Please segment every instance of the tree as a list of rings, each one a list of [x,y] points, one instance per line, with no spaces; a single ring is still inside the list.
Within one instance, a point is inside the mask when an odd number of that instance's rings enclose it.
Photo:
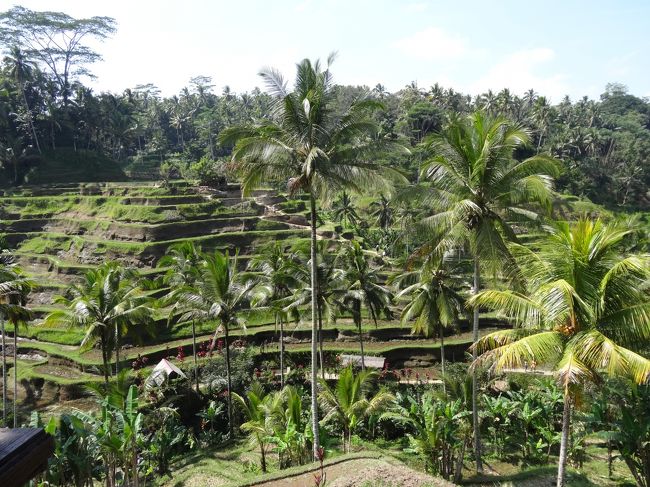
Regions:
[[[473,294],[477,294],[480,288],[480,262],[496,268],[507,258],[506,238],[514,239],[515,235],[508,221],[538,218],[528,204],[536,202],[548,208],[550,204],[552,179],[559,174],[558,162],[548,156],[538,155],[520,162],[513,158],[515,150],[529,144],[529,136],[526,130],[504,119],[490,118],[480,111],[465,118],[454,118],[440,134],[433,135],[424,142],[431,156],[421,166],[421,179],[431,183],[430,201],[442,211],[424,219],[422,224],[428,233],[430,251],[439,256],[452,249],[463,248],[468,243],[474,259],[474,273]],[[473,392],[473,419],[477,472],[482,470],[477,402],[477,385],[474,379]],[[478,341],[479,323],[478,308],[475,307],[473,319],[473,342]]]
[[[292,290],[304,284],[297,277],[298,272],[296,264],[290,256],[286,256],[281,243],[276,242],[261,249],[250,261],[249,268],[257,273],[255,286],[251,291],[251,305],[256,308],[267,303],[272,310],[274,315],[276,328],[279,325],[280,367],[280,389],[284,387],[284,324],[291,316],[298,317],[298,308],[289,306],[288,299]]]
[[[343,446],[345,452],[349,452],[351,447],[351,436],[354,431],[366,417],[384,412],[395,401],[395,397],[387,390],[382,389],[375,393],[371,393],[372,382],[376,377],[376,373],[369,371],[361,371],[355,375],[351,367],[346,367],[340,374],[335,386],[331,387],[325,380],[320,379],[322,388],[319,398],[325,414],[322,420],[323,424],[334,422],[340,424],[343,430]]]
[[[175,300],[178,289],[189,288],[193,288],[200,277],[199,267],[201,263],[201,251],[190,241],[186,241],[181,243],[173,245],[168,249],[167,254],[158,261],[157,267],[162,268],[169,268],[165,275],[164,280],[170,287],[170,291],[165,302],[174,304],[171,309],[170,318],[179,312],[181,306],[187,303]],[[199,393],[199,376],[196,341],[196,323],[193,319],[191,322],[192,331],[193,353],[195,384],[197,393]]]
[[[494,332],[480,339],[472,348],[482,354],[477,363],[487,361],[497,370],[516,368],[532,362],[551,368],[563,390],[564,402],[560,455],[557,480],[557,487],[564,486],[571,408],[579,391],[586,383],[598,381],[603,374],[626,377],[641,385],[650,379],[650,361],[635,352],[650,340],[650,300],[646,292],[650,271],[650,258],[646,255],[628,255],[621,246],[631,230],[584,219],[573,224],[557,223],[547,238],[535,243],[534,249],[516,244],[509,245],[517,268],[517,277],[523,284],[521,290],[487,290],[472,298],[470,304],[501,312],[518,326],[514,329]]]
[[[397,280],[398,284],[407,283],[415,278],[415,283],[408,285],[396,295],[396,299],[407,298],[408,300],[402,311],[401,321],[404,326],[413,320],[411,329],[413,334],[421,334],[428,338],[437,333],[440,338],[441,373],[444,379],[445,373],[445,360],[444,339],[445,329],[454,326],[464,306],[464,298],[459,294],[460,280],[455,269],[447,262],[442,259],[427,259],[418,270],[401,274]]]
[[[369,116],[380,104],[372,99],[361,99],[341,111],[335,111],[332,103],[335,98],[333,78],[329,68],[335,56],[331,55],[324,70],[319,61],[313,63],[306,59],[298,63],[294,92],[288,91],[285,81],[279,72],[273,69],[265,69],[260,73],[274,98],[273,120],[254,125],[238,126],[227,129],[220,134],[222,144],[235,144],[232,155],[233,165],[242,173],[242,194],[247,195],[263,181],[283,181],[291,195],[302,191],[309,194],[311,235],[312,335],[311,378],[312,384],[311,401],[314,457],[317,457],[319,444],[317,390],[317,342],[318,338],[317,299],[317,200],[328,201],[341,190],[359,191],[372,187],[386,188],[384,174],[391,173],[387,167],[381,173],[371,157],[386,144],[372,138],[378,131],[378,126]]]
[[[212,253],[206,253],[202,255],[202,260],[199,270],[199,278],[193,287],[186,286],[179,288],[176,297],[182,304],[183,312],[179,320],[187,320],[216,321],[220,324],[216,329],[210,348],[210,352],[214,349],[219,333],[224,333],[224,344],[226,361],[228,417],[230,438],[233,438],[232,407],[232,387],[230,363],[230,354],[229,333],[232,328],[245,325],[239,320],[238,315],[245,307],[250,296],[251,289],[254,284],[253,280],[245,280],[237,269],[237,255],[231,257],[216,250]]]
[[[43,322],[47,326],[66,324],[71,327],[81,327],[85,329],[85,336],[81,343],[81,348],[89,347],[98,341],[101,347],[105,385],[108,386],[110,368],[109,364],[112,351],[115,350],[115,373],[119,374],[119,363],[120,337],[135,325],[150,325],[153,312],[149,299],[138,286],[134,273],[115,262],[107,262],[86,272],[82,283],[71,285],[65,296],[60,296],[55,299],[56,304],[61,304],[63,308],[51,312]]]
[[[17,412],[16,408],[17,402],[17,341],[18,329],[31,318],[31,313],[25,306],[25,297],[32,286],[32,282],[23,276],[20,270],[13,263],[12,257],[4,253],[0,253],[0,313],[2,340],[2,356],[3,426],[7,428],[7,375],[5,338],[6,340],[5,325],[5,320],[9,321],[14,328],[13,359],[14,374],[13,395],[13,417],[14,429],[17,425]]]
[[[11,48],[9,55],[5,57],[4,61],[9,67],[9,73],[13,78],[17,85],[20,91],[30,131],[37,149],[39,153],[42,153],[34,124],[31,109],[27,100],[25,84],[31,79],[32,75],[33,63],[27,58],[22,50],[15,46]],[[17,172],[15,175],[15,184],[18,184]]]
[[[341,300],[344,306],[352,313],[353,321],[358,330],[361,356],[361,367],[365,371],[365,360],[363,344],[362,317],[362,307],[366,308],[376,327],[378,318],[383,314],[388,318],[392,315],[389,306],[392,296],[388,288],[382,285],[383,281],[378,270],[369,264],[373,254],[363,250],[357,241],[350,241],[342,250],[338,257],[340,263],[339,267],[344,271],[345,288]]]
[[[74,76],[90,74],[85,65],[101,60],[101,56],[83,43],[90,37],[103,41],[116,31],[115,20],[109,17],[94,17],[86,19],[76,19],[63,13],[50,11],[38,12],[19,6],[15,6],[0,15],[0,34],[11,45],[20,47],[28,57],[40,61],[50,70],[58,85],[59,92],[63,98],[63,105],[67,106],[70,93],[71,81]]]
[[[246,420],[241,426],[242,430],[249,433],[251,442],[259,447],[261,458],[260,456],[261,469],[264,474],[267,470],[266,455],[266,450],[268,438],[270,434],[265,407],[265,403],[268,403],[272,396],[265,394],[263,387],[256,381],[248,390],[245,398],[234,392],[233,396],[241,408],[244,413]]]
[[[378,226],[384,230],[387,230],[391,225],[393,221],[393,210],[391,201],[383,193],[379,200],[375,200],[370,204],[371,216],[375,218]]]
[[[359,220],[359,216],[356,210],[349,194],[344,191],[339,199],[334,202],[332,216],[334,220],[340,222],[345,226],[356,226]]]

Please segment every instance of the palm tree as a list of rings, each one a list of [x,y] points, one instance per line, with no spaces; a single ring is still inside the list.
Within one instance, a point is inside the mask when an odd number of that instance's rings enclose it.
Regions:
[[[340,222],[345,226],[356,226],[359,220],[359,216],[356,210],[349,194],[344,191],[339,199],[334,202],[332,215],[334,220]]]
[[[274,99],[273,120],[256,125],[233,127],[222,132],[219,139],[225,144],[235,144],[232,155],[233,164],[242,173],[242,193],[247,195],[262,182],[275,180],[285,182],[290,195],[301,192],[309,193],[311,237],[312,343],[311,391],[312,427],[314,436],[313,453],[317,458],[319,444],[317,390],[317,285],[317,200],[328,201],[341,190],[359,191],[372,187],[387,188],[386,180],[383,176],[391,171],[385,168],[381,172],[371,157],[385,144],[373,137],[380,129],[370,114],[382,104],[370,99],[358,100],[343,111],[334,109],[335,93],[330,66],[335,57],[331,55],[324,70],[318,60],[314,63],[306,59],[298,63],[294,92],[289,91],[283,78],[277,70],[265,69],[260,73]]]
[[[351,435],[363,419],[374,414],[382,413],[395,401],[395,397],[384,388],[373,394],[371,390],[373,382],[377,374],[370,371],[361,371],[355,375],[351,367],[347,367],[340,374],[334,387],[330,386],[325,380],[321,380],[322,389],[319,397],[322,407],[325,412],[322,423],[335,422],[340,424],[343,429],[343,446],[345,452],[349,452],[351,447]]]
[[[28,60],[24,52],[19,47],[15,46],[10,49],[10,54],[3,59],[9,67],[9,73],[14,79],[20,91],[27,116],[28,124],[37,149],[40,155],[41,150],[38,138],[33,121],[32,113],[27,100],[25,86],[26,82],[32,77],[32,71],[36,65],[32,61]],[[16,177],[16,183],[18,182]]]
[[[384,230],[387,230],[393,222],[393,210],[391,200],[382,194],[379,200],[375,200],[370,204],[371,216],[375,218],[378,226]]]
[[[249,433],[251,442],[259,447],[261,458],[261,469],[264,474],[267,470],[266,455],[266,449],[270,432],[265,405],[272,399],[272,396],[266,394],[262,386],[256,381],[248,390],[245,398],[234,392],[233,397],[240,406],[245,415],[246,421],[241,425],[241,429]]]
[[[159,260],[157,267],[162,268],[168,268],[164,278],[165,283],[170,286],[170,291],[165,301],[169,303],[174,303],[171,309],[170,317],[179,312],[179,307],[185,303],[175,300],[176,290],[187,287],[191,288],[195,285],[200,276],[199,268],[201,261],[201,250],[195,246],[193,242],[189,241],[185,241],[174,245],[169,248],[166,255]],[[196,341],[196,323],[193,319],[191,322],[193,349],[194,372],[195,380],[196,392],[199,393],[199,376]]]
[[[492,363],[496,370],[512,369],[534,362],[553,371],[564,392],[564,407],[557,487],[564,485],[571,408],[579,389],[589,382],[597,381],[603,374],[628,377],[638,383],[650,381],[650,361],[635,352],[650,341],[650,301],[647,290],[650,274],[650,257],[646,255],[629,255],[621,247],[632,230],[583,219],[573,224],[558,223],[550,231],[550,235],[541,242],[536,242],[534,249],[515,244],[510,246],[522,286],[521,290],[487,290],[474,297],[469,304],[503,312],[517,327],[511,330],[498,331],[481,338],[472,348],[483,355],[478,360]]]
[[[433,253],[441,256],[450,249],[463,248],[468,243],[474,259],[474,273],[473,294],[477,294],[480,287],[480,262],[486,263],[495,270],[507,258],[506,237],[514,240],[515,234],[508,222],[522,218],[533,219],[538,217],[530,208],[530,203],[537,202],[549,208],[551,201],[551,189],[553,178],[559,174],[558,162],[548,156],[538,155],[520,162],[513,158],[515,150],[529,144],[528,131],[502,118],[490,118],[480,111],[465,118],[454,118],[443,131],[427,139],[424,146],[432,155],[421,167],[421,180],[428,180],[433,186],[430,196],[433,205],[444,210],[423,220],[422,224],[428,230]],[[473,417],[475,453],[477,471],[482,471],[476,379],[473,382]],[[473,315],[473,341],[478,341],[479,320],[478,307]]]
[[[288,319],[291,313],[296,319],[299,311],[297,307],[291,307],[287,309],[287,299],[290,295],[292,289],[300,287],[303,283],[296,278],[297,270],[297,265],[290,256],[285,255],[282,243],[276,242],[261,249],[251,260],[249,264],[250,269],[257,272],[255,287],[251,291],[251,305],[256,308],[268,303],[273,312],[277,328],[279,324],[280,368],[280,388],[284,388],[284,324]]]
[[[458,290],[461,285],[456,269],[442,259],[427,259],[418,270],[400,274],[396,281],[400,284],[416,280],[396,294],[396,299],[407,298],[408,302],[403,309],[401,321],[404,326],[413,320],[411,329],[413,334],[421,334],[427,337],[439,334],[441,347],[441,369],[442,377],[445,378],[445,360],[444,339],[445,329],[449,328],[454,326],[463,307],[464,301]],[[447,391],[443,380],[443,389]]]
[[[153,309],[148,298],[139,287],[133,271],[124,268],[116,262],[107,262],[94,269],[87,271],[81,284],[74,284],[68,290],[66,295],[55,298],[55,303],[63,305],[63,309],[56,310],[50,313],[43,322],[45,326],[65,324],[71,327],[77,326],[85,328],[85,335],[80,347],[84,349],[99,341],[102,354],[103,369],[105,385],[108,386],[110,368],[109,364],[112,350],[115,350],[115,373],[119,375],[119,361],[120,337],[135,325],[149,325],[152,321]]]
[[[383,314],[389,319],[392,315],[389,305],[392,297],[390,291],[381,284],[382,280],[377,269],[369,264],[372,253],[362,250],[358,242],[352,241],[343,248],[339,256],[340,266],[344,271],[345,291],[342,297],[342,301],[346,308],[352,313],[353,321],[358,330],[361,356],[361,367],[365,371],[365,363],[363,343],[362,320],[362,306],[366,308],[376,327],[378,318]]]
[[[254,280],[244,280],[237,270],[237,255],[231,257],[215,249],[214,253],[207,253],[202,255],[202,260],[199,270],[199,278],[193,287],[185,286],[178,289],[175,296],[181,303],[182,314],[180,320],[218,321],[219,325],[216,329],[209,351],[213,350],[220,332],[224,333],[224,344],[226,359],[228,416],[230,437],[233,438],[232,407],[232,389],[230,361],[229,333],[232,328],[245,325],[238,319],[238,315],[246,306]]]
[[[2,339],[3,409],[3,426],[7,426],[6,416],[7,408],[7,389],[5,320],[9,321],[14,328],[13,359],[13,373],[14,377],[13,392],[13,414],[14,428],[17,427],[17,341],[18,329],[31,319],[31,313],[24,305],[27,294],[32,286],[32,282],[23,275],[20,270],[14,265],[12,257],[4,253],[0,253],[0,316]]]

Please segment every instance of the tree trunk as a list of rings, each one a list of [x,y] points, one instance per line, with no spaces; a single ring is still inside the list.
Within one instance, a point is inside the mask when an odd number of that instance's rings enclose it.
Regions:
[[[314,459],[318,459],[318,449],[320,445],[319,436],[318,406],[317,399],[318,390],[317,385],[317,365],[318,331],[317,306],[318,308],[317,293],[317,239],[316,226],[317,224],[316,201],[312,192],[310,198],[311,252],[311,276],[312,310],[311,308],[312,320],[311,355],[311,406],[312,420],[313,442],[313,455]]]
[[[354,307],[355,305],[355,320],[357,324],[358,329],[360,349],[361,361],[361,369],[365,372],[365,360],[363,342],[362,324],[361,313],[361,306],[359,301],[356,301]]]
[[[264,446],[261,442],[260,444],[261,462],[261,469],[263,473],[267,473],[267,468],[265,452]]]
[[[281,383],[280,385],[282,390],[284,388],[285,380],[284,357],[284,330],[283,319],[281,316],[279,319],[280,337],[280,341],[279,345],[280,349],[280,377]]]
[[[35,128],[33,122],[31,111],[28,104],[25,92],[24,86],[21,82],[21,89],[23,100],[28,117],[29,124],[35,144],[40,155],[42,153]]]
[[[570,425],[571,407],[570,398],[567,392],[565,390],[564,397],[563,418],[559,461],[557,479],[556,487],[564,487],[566,474],[565,470],[568,452],[568,445]]]
[[[441,372],[442,378],[443,392],[446,396],[447,392],[446,390],[445,373],[445,359],[444,336],[444,329],[441,325],[440,332],[440,339],[441,345],[440,349],[441,363]]]
[[[318,308],[318,327],[319,333],[318,331],[319,338],[319,358],[321,369],[321,376],[324,381],[325,379],[325,370],[324,353],[323,348],[324,350],[324,342],[322,320],[322,305],[319,299]]]
[[[472,373],[472,410],[474,437],[474,451],[476,463],[476,469],[477,473],[483,473],[480,432],[479,428],[480,426],[479,422],[477,394],[477,383],[476,370],[474,369]],[[478,294],[480,286],[480,273],[478,257],[474,256],[474,277],[473,290],[472,294],[475,296]],[[476,306],[473,311],[473,343],[477,343],[479,336],[479,310]],[[474,346],[472,353],[474,363],[477,358],[477,351]]]
[[[7,427],[7,421],[6,417],[7,411],[7,387],[6,372],[7,374],[6,365],[6,354],[5,331],[5,324],[4,319],[0,318],[0,322],[2,337],[1,336],[2,354],[2,380],[3,402],[3,411],[2,415],[3,419],[3,427]]]
[[[102,353],[103,369],[104,378],[106,387],[106,391],[108,391],[109,377],[109,363],[107,351],[107,345],[106,341],[103,336],[100,340],[100,344]]]
[[[13,418],[13,427],[17,429],[17,335],[18,325],[16,322],[14,325],[14,339],[13,362]]]
[[[196,390],[197,394],[199,393],[199,379],[198,362],[196,346],[196,339],[195,322],[196,321],[192,320],[192,332],[193,348],[194,370]]]
[[[119,335],[119,327],[116,323],[115,328],[115,357],[116,355],[115,364],[115,375],[118,376],[119,374],[119,352],[120,348]]]
[[[223,323],[225,336],[225,340],[226,361],[227,383],[227,406],[228,416],[229,438],[232,439],[234,438],[233,430],[232,417],[232,400],[231,391],[232,387],[231,378],[230,362],[229,339],[229,326],[227,323]]]

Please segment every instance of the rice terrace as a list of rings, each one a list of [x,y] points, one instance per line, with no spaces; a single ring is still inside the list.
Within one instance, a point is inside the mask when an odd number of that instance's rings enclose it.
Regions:
[[[361,62],[356,39],[343,31],[364,2],[351,2],[349,18],[327,2],[286,3],[284,14],[305,37],[314,17],[341,28],[341,54],[284,61],[291,47],[260,46],[251,58],[245,32],[287,34],[271,21],[281,14],[263,2],[250,1],[251,12],[224,0],[208,6],[171,2],[152,20],[141,16],[148,3],[136,4],[128,17],[123,3],[42,7],[40,0],[30,0],[0,13],[0,335],[2,391],[0,486],[318,487],[531,486],[650,486],[650,99],[609,78],[602,93],[583,96],[570,76],[545,78],[526,71],[543,49],[521,50],[476,79],[488,85],[466,83],[451,58],[472,60],[471,36],[432,26],[385,45],[386,62],[399,62],[400,70],[370,69],[377,53],[370,48]],[[197,32],[182,31],[197,51],[171,56],[179,66],[148,64],[164,47],[114,56],[120,46],[132,46],[134,21],[155,41],[169,47],[156,25],[179,37],[180,15],[191,14]],[[215,67],[195,40],[218,5],[235,24],[222,26],[219,39],[240,24],[242,36],[213,52],[232,65],[213,77]],[[380,23],[420,15],[417,25],[434,18],[432,1],[368,13]],[[634,2],[611,17],[630,15],[627,35],[632,39],[649,8]],[[462,92],[426,77],[425,63],[446,65]],[[347,55],[362,69],[385,74],[387,85],[366,86]],[[191,67],[184,85],[170,90],[160,68],[174,79]],[[640,90],[634,70],[610,70]],[[409,65],[422,82],[398,78]],[[588,14],[596,20],[606,12],[596,5]],[[145,83],[129,82],[135,75],[153,77]],[[519,90],[519,80],[541,84]],[[300,48],[323,49],[311,39]],[[428,41],[433,51],[418,51]]]

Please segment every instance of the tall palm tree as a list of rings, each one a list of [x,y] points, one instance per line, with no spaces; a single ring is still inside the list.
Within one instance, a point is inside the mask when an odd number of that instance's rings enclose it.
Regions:
[[[325,380],[321,380],[322,390],[319,396],[325,415],[322,421],[324,425],[329,422],[338,422],[343,428],[343,446],[345,452],[349,452],[351,447],[351,435],[365,417],[384,412],[395,401],[395,397],[388,391],[383,388],[373,394],[372,389],[373,382],[376,377],[376,372],[364,371],[355,374],[351,367],[347,367],[340,374],[335,385],[331,387]]]
[[[421,180],[430,182],[432,190],[429,194],[433,205],[443,211],[422,220],[422,224],[428,230],[432,252],[440,256],[452,249],[463,248],[468,244],[474,259],[474,274],[473,293],[477,294],[480,287],[480,262],[497,269],[507,256],[506,239],[514,239],[516,235],[508,223],[514,220],[537,218],[529,203],[537,203],[550,208],[553,177],[559,174],[558,161],[541,154],[520,162],[514,159],[514,151],[529,144],[529,132],[503,118],[491,118],[479,111],[465,118],[454,118],[441,132],[427,139],[424,143],[431,156],[421,166]],[[473,419],[476,465],[477,471],[482,471],[476,379],[473,382]],[[479,320],[478,307],[473,315],[473,341],[478,341]]]
[[[230,437],[233,438],[232,409],[232,389],[230,359],[229,333],[232,328],[245,325],[238,319],[238,314],[246,307],[254,281],[245,278],[237,271],[237,254],[233,258],[215,249],[214,253],[203,253],[201,264],[199,268],[199,278],[193,287],[186,286],[179,288],[175,296],[182,304],[183,312],[179,320],[217,321],[219,325],[216,329],[209,351],[213,350],[220,332],[224,333],[224,344],[226,359],[228,416]]]
[[[370,260],[374,254],[363,250],[357,241],[352,241],[344,247],[339,255],[340,267],[344,270],[345,288],[342,298],[342,303],[352,313],[353,321],[358,330],[361,356],[361,368],[365,371],[365,360],[363,344],[362,319],[362,307],[366,308],[376,327],[378,318],[383,314],[388,318],[392,315],[389,305],[392,298],[390,290],[382,284],[383,280],[379,274],[378,269],[371,265]]]
[[[85,335],[80,347],[84,349],[99,341],[101,349],[105,384],[108,387],[110,368],[109,362],[113,349],[115,352],[115,373],[119,375],[119,361],[120,339],[124,333],[128,333],[134,325],[149,326],[152,322],[153,309],[150,304],[150,300],[139,287],[132,270],[126,269],[116,262],[107,262],[94,269],[87,271],[82,282],[71,286],[67,291],[66,295],[55,298],[55,302],[64,306],[50,313],[44,320],[44,326],[66,324],[71,327],[79,326],[85,328]]]
[[[379,127],[369,115],[382,104],[368,98],[358,100],[344,110],[334,110],[335,90],[330,66],[335,58],[331,55],[324,70],[318,61],[313,63],[306,58],[298,64],[294,91],[288,91],[286,81],[276,69],[265,69],[260,73],[274,99],[272,110],[273,120],[256,125],[233,127],[222,132],[219,137],[223,144],[235,144],[232,155],[233,164],[242,174],[242,191],[245,196],[264,181],[283,181],[291,195],[300,192],[309,193],[311,237],[312,329],[311,371],[312,389],[311,393],[312,427],[314,436],[313,453],[317,457],[319,443],[317,389],[317,285],[317,201],[328,201],[341,190],[361,191],[371,187],[387,188],[385,175],[390,172],[386,167],[380,172],[372,157],[384,144],[374,136],[379,133]]]
[[[24,325],[32,316],[30,311],[24,306],[26,297],[33,284],[21,272],[14,264],[13,258],[8,254],[0,253],[0,318],[2,339],[3,409],[3,424],[6,428],[7,398],[6,351],[5,320],[9,321],[14,328],[13,353],[13,373],[14,377],[13,392],[13,405],[14,429],[17,425],[17,349],[17,337],[19,327]]]
[[[378,226],[384,230],[387,230],[393,222],[393,213],[394,213],[391,200],[382,193],[379,200],[376,200],[371,203],[369,208],[371,211],[370,215],[375,218]]]
[[[444,339],[445,329],[453,327],[456,322],[464,304],[464,300],[459,291],[461,284],[457,271],[450,263],[443,259],[426,259],[418,270],[400,274],[396,280],[397,284],[408,284],[395,296],[398,300],[404,298],[408,300],[402,311],[401,321],[404,326],[412,321],[411,329],[413,334],[421,334],[427,337],[439,334],[441,347],[441,370],[443,378],[443,389],[447,389],[444,384],[445,370],[445,358]]]
[[[158,262],[158,268],[169,268],[164,278],[165,283],[170,286],[170,291],[165,300],[168,303],[174,303],[171,309],[170,318],[179,312],[179,307],[186,304],[175,299],[177,290],[188,287],[189,288],[194,287],[200,276],[199,268],[201,261],[201,250],[195,246],[193,242],[188,241],[172,245],[167,252]],[[196,323],[193,319],[191,323],[193,350],[194,371],[196,392],[199,393],[199,376],[196,341]]]
[[[650,380],[650,361],[636,352],[650,341],[650,299],[647,292],[650,275],[650,255],[628,255],[621,246],[631,230],[584,219],[573,224],[559,223],[552,228],[549,236],[541,242],[535,242],[535,249],[515,244],[510,247],[518,270],[517,277],[523,284],[521,290],[487,290],[472,298],[471,304],[502,312],[518,327],[511,330],[498,331],[481,338],[472,348],[483,355],[478,360],[492,363],[496,370],[522,367],[526,363],[534,362],[553,371],[564,392],[564,408],[557,487],[564,485],[571,408],[577,393],[586,383],[597,381],[603,374],[629,377],[639,384]]]
[[[29,126],[34,142],[39,153],[41,153],[40,145],[33,121],[32,113],[27,99],[25,86],[32,76],[32,72],[35,67],[35,63],[27,58],[24,52],[18,46],[14,46],[10,49],[10,53],[5,57],[4,61],[9,67],[9,73],[13,78],[19,88],[26,113]]]

